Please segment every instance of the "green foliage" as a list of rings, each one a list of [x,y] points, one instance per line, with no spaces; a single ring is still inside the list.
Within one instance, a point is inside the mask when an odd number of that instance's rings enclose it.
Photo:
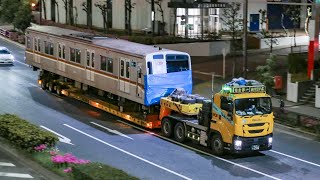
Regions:
[[[21,4],[20,0],[3,0],[1,1],[0,12],[0,17],[2,21],[8,23],[12,23],[14,21],[16,14],[15,12],[18,10]]]
[[[47,131],[42,130],[41,128],[33,124],[32,124],[25,120],[20,118],[17,116],[9,114],[4,114],[0,115],[0,136],[1,136],[7,139],[14,144],[30,152],[34,150],[34,147],[38,146],[41,144],[45,144],[48,146],[53,146],[57,143],[58,139],[55,135]]]
[[[289,73],[295,74],[296,73],[306,72],[307,68],[307,63],[306,58],[308,58],[304,55],[298,54],[294,54],[292,53],[288,55],[288,59]]]
[[[269,88],[273,86],[274,84],[274,79],[276,67],[276,56],[272,54],[270,54],[270,56],[266,61],[266,65],[259,66],[256,68],[257,74],[260,74],[259,81],[260,81]]]
[[[171,44],[178,43],[189,42],[193,42],[197,40],[186,39],[177,37],[167,36],[158,36],[154,37],[150,36],[129,36],[128,39],[130,41],[139,43],[144,44],[150,45],[153,44]]]
[[[32,12],[31,7],[30,5],[26,3],[22,3],[22,4],[19,8],[13,21],[13,24],[15,28],[19,29],[24,32],[30,25],[33,17],[32,16]]]
[[[72,167],[72,173],[74,177],[74,179],[81,180],[107,180],[120,179],[133,180],[137,180],[138,178],[129,175],[122,171],[100,163],[88,163],[90,164],[74,165]]]

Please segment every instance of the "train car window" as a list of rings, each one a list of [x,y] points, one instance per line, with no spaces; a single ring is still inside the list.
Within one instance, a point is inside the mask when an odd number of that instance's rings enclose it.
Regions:
[[[62,45],[62,58],[65,59],[65,45]]]
[[[130,64],[127,60],[126,65],[126,78],[130,78],[130,71],[129,73],[130,69]]]
[[[180,55],[168,54],[170,55],[166,55],[167,71],[167,73],[177,72],[189,70],[189,57],[186,55]]]
[[[121,60],[120,69],[120,76],[122,76],[123,78],[124,74],[124,62],[125,61]]]
[[[93,51],[91,54],[91,67],[94,68],[95,62],[95,55]]]
[[[46,54],[50,54],[49,51],[49,46],[50,46],[49,42],[45,41],[44,40],[45,52]]]
[[[31,46],[31,38],[27,36],[26,37],[26,44],[28,49],[29,49],[33,48]]]
[[[38,47],[38,51],[41,52],[41,43],[40,39],[37,39]]]
[[[81,51],[78,49],[76,49],[76,61],[77,63],[81,63]]]
[[[142,70],[140,66],[138,69],[138,78],[140,78],[141,80],[142,74]]]
[[[107,66],[107,71],[111,73],[113,73],[113,59],[109,57],[108,59]]]
[[[107,69],[106,66],[107,68],[107,58],[105,56],[101,56],[101,65],[100,69],[104,71],[108,70]]]
[[[62,58],[62,48],[60,43],[58,43],[58,57],[61,58]]]
[[[153,74],[152,67],[152,62],[147,62],[148,74]]]
[[[90,52],[88,51],[86,51],[86,56],[87,62],[87,66],[90,66]]]
[[[70,48],[70,61],[75,62],[75,49],[74,48]]]
[[[49,43],[49,49],[50,47],[49,52],[50,55],[54,55],[54,47],[53,43]]]
[[[161,54],[157,54],[159,55],[153,55],[153,59],[164,59],[164,56]]]
[[[34,50],[37,51],[38,49],[38,45],[37,40],[38,39],[34,38]]]

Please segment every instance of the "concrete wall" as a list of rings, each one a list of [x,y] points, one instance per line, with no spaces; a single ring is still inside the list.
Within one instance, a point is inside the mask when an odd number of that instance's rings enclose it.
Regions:
[[[316,86],[316,90],[315,99],[315,107],[320,108],[320,88],[317,84]]]
[[[294,38],[292,37],[282,37],[280,38],[276,38],[278,43],[277,44],[273,44],[273,47],[290,46],[293,46],[294,44]],[[300,37],[296,37],[296,44],[299,45],[307,45],[309,42],[309,37],[307,36],[298,36]],[[265,42],[270,42],[270,40],[266,39],[260,39],[260,48],[262,49],[266,48],[270,48],[268,44]]]
[[[298,82],[294,83],[291,82],[291,74],[288,73],[287,80],[287,100],[290,101],[297,103],[298,101]]]
[[[186,52],[190,54],[192,56],[210,56],[221,55],[222,53],[223,48],[225,48],[227,53],[231,52],[230,51],[230,42],[228,41],[216,41],[212,42],[201,42],[189,43],[169,44],[162,44],[156,45],[163,48]]]

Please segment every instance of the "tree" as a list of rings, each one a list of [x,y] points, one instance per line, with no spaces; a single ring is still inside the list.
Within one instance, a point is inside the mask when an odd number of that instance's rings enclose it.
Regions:
[[[47,14],[46,7],[45,0],[41,0],[41,5],[42,3],[43,9],[44,19],[47,20]],[[42,8],[41,6],[40,8]],[[40,16],[40,18],[41,18],[41,17]]]
[[[20,0],[2,0],[0,8],[0,16],[2,21],[7,23],[11,23],[13,22],[16,15],[17,14],[13,12],[16,12],[18,8],[19,10],[20,4],[21,6]]]
[[[58,24],[60,20],[59,13],[59,2],[58,4],[57,0],[55,2],[55,3],[57,10],[57,16],[58,22],[57,20]]]
[[[153,15],[154,19],[152,19],[152,34],[154,37],[155,33],[155,22],[156,12],[154,6],[155,8],[155,0],[146,0],[146,2],[148,2],[151,6],[151,10],[154,14]]]
[[[273,46],[278,44],[279,43],[277,38],[280,37],[281,37],[281,35],[277,35],[275,32],[267,30],[264,28],[263,28],[266,24],[268,20],[266,16],[266,10],[262,9],[260,9],[259,12],[261,17],[260,21],[260,25],[262,29],[261,31],[261,35],[263,35],[259,38],[264,39],[265,39],[265,43],[270,47],[270,53],[274,52],[273,51]]]
[[[78,23],[78,8],[76,6],[72,7],[75,9],[75,13],[74,22],[76,26]]]
[[[92,10],[91,6],[92,0],[87,0],[87,1],[82,3],[81,6],[82,6],[82,10],[86,12],[87,16],[87,27],[90,28],[92,27]]]
[[[31,24],[32,18],[32,10],[30,5],[26,2],[21,2],[21,4],[19,8],[13,21],[13,24],[15,28],[19,29],[24,32]]]
[[[108,24],[107,26],[108,21],[107,18],[108,2],[107,0],[103,1],[101,1],[94,4],[96,7],[100,9],[102,17],[103,17],[103,27],[104,33],[107,33],[108,29]]]
[[[294,46],[296,46],[296,30],[300,24],[300,15],[301,7],[299,6],[294,6],[290,5],[292,6],[284,6],[285,11],[285,15],[287,15],[289,17],[293,24],[293,30],[294,42]]]
[[[225,26],[224,31],[230,32],[231,34],[231,42],[230,46],[233,57],[233,61],[232,74],[233,78],[235,75],[236,57],[236,53],[237,49],[241,46],[239,42],[237,42],[237,39],[239,39],[242,33],[243,27],[243,22],[242,17],[241,17],[239,12],[240,10],[240,3],[239,3],[231,2],[233,3],[229,3],[229,7],[222,10],[221,20]]]
[[[68,0],[68,2],[69,8],[68,6],[69,14],[69,25],[74,25],[74,21],[73,8],[73,0]]]
[[[131,19],[132,14],[132,10],[136,4],[137,3],[132,3],[132,1],[130,0],[125,0],[125,28],[127,31],[128,35],[131,35],[132,34]]]
[[[164,11],[162,5],[163,0],[146,0],[146,3],[147,1],[150,5],[151,3],[151,10],[154,11],[154,17],[156,17],[156,11],[154,10],[154,6],[157,5],[157,11],[160,12],[161,16],[161,20],[162,26],[161,28],[164,30],[165,25],[164,16]],[[152,22],[153,26],[152,24],[152,32],[154,36],[155,26],[155,18]]]
[[[62,0],[63,4],[64,4],[65,12],[65,24],[68,24],[69,22],[68,9],[68,0]]]
[[[272,54],[270,54],[270,56],[266,61],[266,65],[258,66],[256,69],[256,70],[260,76],[259,77],[259,81],[260,81],[270,90],[274,85],[274,78],[276,71],[276,56]]]

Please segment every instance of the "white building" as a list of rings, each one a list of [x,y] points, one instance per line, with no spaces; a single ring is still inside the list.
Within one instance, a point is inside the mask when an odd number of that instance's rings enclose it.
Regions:
[[[205,34],[212,32],[221,30],[222,24],[221,26],[220,14],[223,9],[221,4],[211,3],[211,0],[201,0],[206,4],[199,5],[195,3],[195,0],[162,0],[161,6],[163,10],[165,26],[165,32],[172,34],[174,29],[176,35],[186,36],[185,35],[192,37],[201,35],[202,31]],[[96,27],[103,27],[103,20],[100,9],[94,4],[109,2],[109,8],[107,15],[109,22],[109,27],[116,29],[125,29],[125,0],[67,0],[69,2],[68,7],[73,7],[68,10],[72,9],[73,21],[78,24],[85,25],[87,24],[87,14],[83,9],[82,3],[91,4],[92,14],[92,25]],[[261,27],[260,23],[261,17],[259,10],[266,10],[269,21],[267,25],[269,29],[282,29],[281,17],[282,5],[277,5],[267,4],[267,0],[249,0],[248,9],[248,26],[250,31],[258,31],[265,27]],[[152,16],[151,5],[147,0],[130,0],[134,5],[132,11],[131,26],[133,30],[146,30],[151,31],[153,15]],[[64,2],[65,0],[45,0],[47,20],[52,20],[56,22],[65,23],[66,21],[66,16]],[[158,11],[159,7],[155,4],[155,12],[156,30],[162,19],[161,13]],[[304,22],[308,8],[302,6],[300,16],[301,14],[300,28],[304,28]],[[242,10],[243,0],[219,0],[218,3],[237,2],[241,3],[240,17],[242,14]],[[282,20],[287,28],[292,28],[292,22],[290,25],[288,18]],[[170,1],[171,5],[171,8],[167,6]],[[307,0],[301,0],[301,2],[307,2]],[[202,11],[199,7],[204,7]],[[172,7],[172,6],[177,7],[177,9]]]

